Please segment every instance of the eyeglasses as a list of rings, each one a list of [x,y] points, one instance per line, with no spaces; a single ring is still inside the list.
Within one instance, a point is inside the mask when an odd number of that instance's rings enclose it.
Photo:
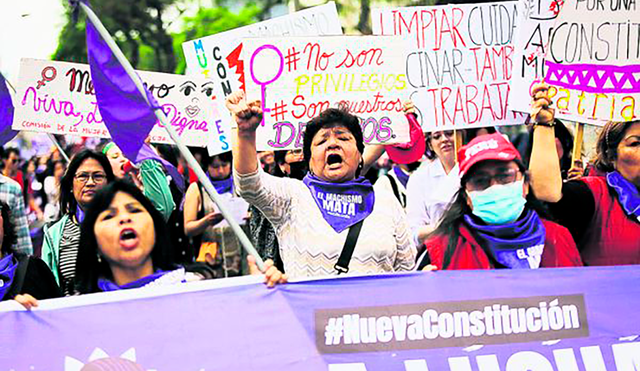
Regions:
[[[482,174],[477,176],[473,176],[468,179],[467,184],[471,191],[479,191],[484,190],[490,187],[493,184],[494,180],[496,184],[504,185],[509,184],[515,182],[521,170],[513,169],[507,169],[509,170],[499,171],[492,175]]]
[[[101,172],[97,172],[99,173],[92,173],[94,174],[86,173],[80,173],[75,175],[74,179],[81,183],[87,183],[91,177],[92,180],[93,178],[94,183],[99,184],[103,184],[106,180],[106,174]]]

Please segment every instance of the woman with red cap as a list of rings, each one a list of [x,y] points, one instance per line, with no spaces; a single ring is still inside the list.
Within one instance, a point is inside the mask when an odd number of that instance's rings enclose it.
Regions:
[[[441,269],[493,269],[497,268],[532,269],[543,267],[581,266],[582,262],[574,242],[568,230],[557,224],[544,219],[536,206],[536,199],[529,191],[528,175],[516,148],[500,134],[496,133],[475,138],[458,152],[461,181],[461,186],[451,206],[444,215],[441,223],[425,243],[427,252],[420,260],[418,268]]]

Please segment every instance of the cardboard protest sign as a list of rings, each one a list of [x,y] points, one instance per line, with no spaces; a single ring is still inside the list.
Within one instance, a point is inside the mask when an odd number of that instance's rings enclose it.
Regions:
[[[514,49],[512,44],[518,11],[517,1],[507,1],[498,3],[464,4],[424,7],[409,7],[374,9],[372,13],[373,33],[379,35],[397,35],[411,40],[412,48],[405,56],[406,75],[412,99],[419,110],[424,131],[430,131],[456,128],[460,129],[523,123],[524,115],[507,110],[510,94],[509,81],[512,75]]]
[[[240,57],[242,49],[242,39],[250,37],[277,37],[300,36],[342,35],[342,29],[334,1],[326,4],[239,28],[183,43],[182,45],[187,67],[188,74],[205,78],[216,82],[226,96],[237,90],[244,88],[243,61]]]
[[[109,138],[109,133],[103,122],[96,100],[89,69],[89,65],[63,62],[31,59],[22,59],[16,97],[16,110],[12,127],[17,130]],[[208,145],[210,152],[219,153],[230,150],[230,138],[219,134],[229,130],[223,127],[222,115],[228,116],[216,87],[212,82],[199,78],[153,72],[137,71],[140,77],[161,106],[173,126],[187,145],[203,147]],[[151,141],[157,143],[173,143],[164,129],[157,124],[150,133]]]
[[[408,86],[404,68],[404,56],[408,48],[407,40],[397,37],[328,36],[317,38],[289,38],[245,39],[243,52],[245,63],[246,89],[248,99],[261,99],[263,106],[264,120],[257,132],[258,150],[302,148],[302,132],[306,123],[325,109],[345,104],[351,112],[361,119],[365,143],[400,143],[409,141],[408,123],[403,111],[403,103],[408,97]]]
[[[555,87],[550,93],[560,115],[582,121],[628,121],[636,119],[640,116],[640,109],[636,104],[640,98],[640,10],[634,0],[566,0],[550,34],[548,46],[546,50],[546,66],[545,81]]]
[[[531,99],[530,89],[533,84],[542,80],[545,72],[545,55],[548,45],[549,35],[560,12],[563,0],[521,0],[518,21],[518,29],[514,38],[514,57],[513,76],[511,80],[511,93],[508,105],[510,109],[523,112],[529,112]]]

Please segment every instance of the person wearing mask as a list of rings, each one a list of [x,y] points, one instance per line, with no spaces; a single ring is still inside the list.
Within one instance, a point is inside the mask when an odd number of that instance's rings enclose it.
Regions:
[[[426,252],[419,260],[419,269],[495,269],[499,268],[520,269],[534,269],[542,267],[561,267],[582,266],[581,259],[571,235],[567,229],[545,218],[534,195],[530,192],[528,174],[516,148],[499,133],[478,137],[458,151],[460,168],[461,186],[451,206],[444,215],[441,223],[426,241]]]
[[[407,217],[414,241],[417,246],[421,247],[425,239],[436,227],[460,186],[459,169],[456,163],[455,154],[454,131],[438,131],[426,134],[426,156],[428,160],[421,165],[411,176],[407,184]]]
[[[530,168],[533,189],[540,199],[550,203],[549,207],[555,218],[570,230],[580,250],[585,265],[615,265],[640,264],[640,121],[616,122],[608,122],[601,131],[597,141],[595,168],[605,176],[589,176],[563,183],[554,132],[554,112],[548,93],[548,86],[540,84],[533,87],[532,92],[533,101],[531,119],[533,123],[533,146],[530,163]]]
[[[28,309],[37,306],[37,300],[56,298],[61,296],[60,290],[51,272],[45,263],[39,258],[15,252],[12,247],[16,237],[15,228],[11,221],[9,206],[5,203],[0,202],[0,300],[9,300],[14,299]]]
[[[238,194],[261,211],[268,219],[276,230],[285,271],[293,278],[326,276],[347,273],[371,274],[412,270],[415,264],[415,247],[411,240],[404,211],[391,192],[374,192],[372,184],[360,175],[363,164],[364,141],[361,126],[357,117],[341,109],[329,108],[306,124],[303,141],[303,152],[310,171],[303,181],[287,178],[278,178],[265,173],[256,160],[256,130],[262,119],[261,103],[257,101],[247,102],[243,92],[236,92],[227,97],[227,106],[237,123],[236,139],[234,143],[234,180]],[[283,282],[283,276],[270,262],[265,273],[268,285]]]
[[[76,277],[76,291],[81,294],[147,287],[170,285],[212,278],[213,274],[205,265],[193,265],[187,268],[173,264],[173,250],[162,215],[135,185],[121,180],[116,180],[97,192],[87,209],[85,220],[82,225]]]
[[[185,196],[184,213],[184,231],[186,236],[193,239],[199,254],[199,261],[205,260],[216,271],[216,278],[228,277],[242,275],[242,248],[237,237],[220,212],[215,204],[204,190],[200,182],[190,184]],[[233,179],[231,175],[232,152],[228,152],[208,158],[202,158],[202,164],[206,171],[212,184],[224,202],[238,219],[238,223],[243,224],[246,217],[249,205],[243,200],[234,194]]]
[[[103,154],[89,150],[82,150],[71,159],[67,170],[61,180],[60,187],[60,210],[62,217],[50,226],[45,226],[44,233],[44,240],[42,250],[42,258],[52,271],[56,281],[66,296],[74,294],[74,279],[76,271],[76,260],[80,243],[80,225],[83,221],[87,206],[97,191],[108,183],[115,179],[108,160]]]
[[[147,159],[140,162],[139,169],[128,159],[124,155],[119,147],[113,142],[108,142],[102,149],[102,153],[107,156],[112,168],[114,175],[117,179],[128,179],[141,189],[167,221],[176,207],[163,166],[161,162],[154,159]]]

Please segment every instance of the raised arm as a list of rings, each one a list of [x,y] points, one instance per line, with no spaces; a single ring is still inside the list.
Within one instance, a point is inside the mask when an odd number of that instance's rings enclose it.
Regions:
[[[554,109],[550,107],[551,101],[548,96],[548,86],[545,84],[538,84],[533,87],[532,95],[533,99],[531,110],[531,119],[534,123],[533,136],[533,146],[531,154],[529,169],[531,177],[531,185],[537,198],[543,201],[555,203],[559,201],[562,197],[562,181],[559,158],[556,148],[554,128],[551,126],[544,126],[554,121]]]
[[[234,168],[237,174],[242,175],[254,173],[258,168],[256,145],[256,129],[262,120],[263,114],[260,101],[247,102],[243,91],[236,91],[229,96],[226,101],[226,105],[237,124],[237,128],[235,131],[236,139],[233,144],[233,158]]]

